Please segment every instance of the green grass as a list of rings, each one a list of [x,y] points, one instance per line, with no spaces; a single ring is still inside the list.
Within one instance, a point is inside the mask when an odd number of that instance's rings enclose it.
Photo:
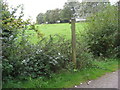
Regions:
[[[56,34],[64,36],[66,39],[71,39],[71,24],[67,23],[62,23],[58,24],[46,24],[36,25],[36,28],[45,35],[44,36],[44,37],[48,37],[50,35],[55,35]],[[26,34],[29,35],[30,35],[29,40],[34,43],[35,43],[40,39],[38,39],[36,34],[34,30],[26,30]],[[76,33],[79,32],[84,33],[84,29],[87,24],[85,23],[76,23]]]
[[[63,35],[64,35],[68,38],[72,37],[71,36],[71,24],[67,23],[64,23],[60,24],[51,24],[41,25],[37,26],[40,28],[38,29],[42,31],[42,33],[43,33],[47,36],[56,34]],[[76,23],[76,31],[78,32],[79,31],[83,31],[84,29],[85,23]]]
[[[94,65],[95,64],[103,68],[104,69],[92,68],[88,68],[81,70],[76,71],[78,72],[65,72],[58,74],[53,75],[51,79],[40,78],[38,79],[30,79],[27,81],[10,81],[2,86],[4,87],[2,88],[71,88],[75,86],[76,85],[80,85],[80,83],[87,82],[85,81],[96,79],[101,76],[105,74],[106,73],[110,72],[115,71],[118,69],[118,61],[114,59],[110,59],[112,60],[108,59],[110,60],[109,62],[103,61],[94,61]]]

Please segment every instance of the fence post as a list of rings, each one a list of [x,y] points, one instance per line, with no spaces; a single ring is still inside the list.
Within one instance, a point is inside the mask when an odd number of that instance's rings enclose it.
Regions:
[[[71,26],[72,38],[72,60],[74,64],[74,68],[76,69],[76,40],[75,27],[75,18],[72,18],[71,21]]]

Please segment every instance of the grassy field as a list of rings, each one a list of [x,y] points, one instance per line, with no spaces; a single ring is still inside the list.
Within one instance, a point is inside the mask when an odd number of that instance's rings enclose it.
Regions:
[[[46,24],[36,25],[36,28],[45,35],[44,36],[44,37],[48,37],[50,35],[56,35],[54,34],[62,35],[67,39],[71,39],[71,24],[67,23],[64,23],[60,24]],[[35,31],[31,30],[26,30],[26,34],[29,35],[30,35],[30,39],[29,40],[34,43],[36,43],[38,39],[36,34]],[[84,29],[86,25],[86,23],[76,23],[76,34],[77,32],[84,33]]]
[[[20,80],[9,81],[9,83],[3,84],[3,88],[71,88],[75,86],[76,85],[80,85],[80,83],[85,82],[89,80],[92,80],[97,78],[103,75],[108,72],[112,72],[117,70],[118,68],[118,63],[119,59],[118,61],[115,59],[109,59],[109,62],[103,61],[94,61],[94,64],[99,66],[100,67],[101,67],[101,69],[99,68],[87,68],[79,71],[73,72],[66,72],[58,74],[52,75],[52,78],[48,79],[44,78],[33,79],[29,78],[28,81],[18,81]]]
[[[51,24],[41,25],[39,26],[39,30],[41,30],[43,34],[44,33],[46,36],[51,35],[57,34],[64,35],[68,38],[72,37],[71,36],[71,24],[67,23],[62,23],[64,24]],[[77,32],[80,31],[82,32],[84,29],[85,23],[76,23],[76,30]]]

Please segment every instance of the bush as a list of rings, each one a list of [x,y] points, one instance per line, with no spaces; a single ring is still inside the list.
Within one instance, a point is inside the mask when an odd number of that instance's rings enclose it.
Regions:
[[[25,45],[19,45],[19,47],[14,45],[14,50],[16,47],[16,52],[9,56],[9,59],[5,60],[4,58],[3,67],[3,71],[4,79],[9,78],[14,78],[23,77],[23,79],[29,77],[36,78],[42,76],[51,77],[51,74],[54,73],[58,73],[62,70],[64,69],[67,70],[73,70],[73,66],[71,58],[71,44],[69,40],[65,40],[65,39],[59,36],[50,36],[50,38],[44,38],[41,40],[40,40],[38,44],[34,45],[26,41]],[[87,47],[82,50],[85,45],[80,44],[82,45],[76,44],[78,45],[77,50],[77,68],[80,69],[84,68],[92,64],[91,63],[90,61],[92,59],[90,58],[91,56],[88,52],[88,51]],[[25,77],[26,75],[27,77]]]
[[[27,44],[27,47],[23,48],[26,49],[28,46],[29,51],[29,54],[26,54],[25,58],[21,60],[22,67],[24,67],[20,75],[27,76],[34,78],[38,78],[36,77],[42,76],[51,77],[51,74],[54,73],[58,73],[62,70],[64,69],[67,70],[74,70],[71,58],[71,44],[69,40],[66,40],[60,36],[56,35],[54,36],[50,36],[50,38],[43,38],[43,39],[39,41],[39,43],[33,46],[32,45],[32,49],[29,49],[30,48]],[[87,51],[89,51],[87,47],[86,46],[82,44],[80,46],[77,42],[78,47],[77,48],[77,68],[80,69],[87,67],[91,65],[92,55]],[[83,49],[84,47],[84,51]],[[14,72],[16,72],[15,70]],[[30,53],[31,52],[33,53]]]
[[[18,36],[19,30],[23,29],[28,25],[30,24],[29,20],[25,21],[22,20],[23,12],[22,10],[21,13],[18,15],[20,15],[17,19],[15,15],[15,14],[17,10],[17,8],[19,8],[23,9],[22,8],[22,6],[19,6],[16,8],[14,8],[10,11],[12,12],[8,11],[8,6],[6,2],[2,2],[2,14],[1,12],[2,16],[2,59],[3,71],[2,69],[3,73],[4,79],[9,78],[11,78],[12,75],[13,77],[17,75],[19,75],[19,71],[20,73],[23,68],[20,62],[21,61],[21,57],[20,53],[21,54],[20,50],[22,50],[22,49],[19,44],[16,44],[16,42],[18,39],[17,34]]]
[[[14,15],[17,10],[18,9],[13,9],[12,13],[8,11],[8,7],[6,3],[3,3],[2,18],[3,16],[2,20],[3,28],[2,26],[3,31],[2,36],[3,42],[2,49],[3,47],[3,52],[2,57],[3,63],[3,81],[5,81],[11,79],[23,79],[23,80],[29,77],[36,78],[40,77],[41,76],[51,77],[51,74],[54,73],[58,73],[62,70],[73,70],[73,64],[71,58],[71,41],[64,38],[63,39],[64,36],[55,35],[48,38],[43,38],[43,35],[36,31],[39,37],[38,38],[42,37],[38,43],[34,44],[30,43],[28,39],[29,35],[24,34],[26,29],[27,31],[30,24],[29,20],[25,21],[22,20],[23,12],[22,10],[19,18],[15,18],[17,17]],[[90,53],[89,55],[89,52],[87,44],[82,41],[84,43],[78,43],[81,42],[81,37],[78,37],[77,44],[77,68],[80,69],[88,66],[91,65],[91,62],[92,58]],[[31,29],[35,29],[35,27],[36,26],[32,25]]]
[[[118,23],[118,14],[117,7],[113,6],[108,6],[106,9],[101,12],[100,12],[89,18],[89,22],[90,21],[86,29],[88,34],[88,43],[90,47],[90,49],[94,55],[95,56],[111,57],[116,56],[116,49],[117,51],[116,42],[117,38],[115,37],[117,37]]]
[[[93,55],[90,51],[86,36],[87,35],[85,31],[83,32],[78,32],[76,37],[77,41],[76,40],[76,45],[77,49],[76,47],[76,52],[77,56],[76,54],[77,60],[77,68],[82,69],[87,67],[91,67],[92,66],[92,62],[94,58],[93,59]]]
[[[63,42],[59,40],[54,40],[54,37],[50,37],[49,39],[45,38],[45,39],[40,41],[39,43],[35,45],[35,48],[31,48],[34,50],[33,54],[30,54],[30,56],[22,61],[25,69],[25,73],[31,77],[36,78],[34,77],[45,76],[50,77],[50,74],[55,73],[60,71],[61,69],[66,68],[67,64],[68,64],[69,60],[65,53],[62,53],[60,50],[61,46],[60,48],[61,44],[63,44],[66,46],[64,47],[68,47]]]

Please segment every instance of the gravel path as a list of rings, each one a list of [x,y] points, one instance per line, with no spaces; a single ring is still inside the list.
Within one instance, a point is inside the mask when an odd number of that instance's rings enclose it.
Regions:
[[[120,86],[118,84],[118,71],[115,72],[109,73],[108,73],[105,75],[101,77],[96,80],[92,80],[86,83],[84,83],[78,86],[75,86],[75,88],[118,88],[118,87],[119,86],[119,87],[120,89]],[[119,81],[120,79],[120,69],[119,71]]]

